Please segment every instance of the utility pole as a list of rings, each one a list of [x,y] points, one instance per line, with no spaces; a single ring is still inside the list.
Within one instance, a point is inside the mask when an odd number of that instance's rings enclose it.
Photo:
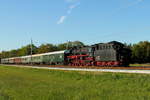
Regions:
[[[30,45],[31,51],[30,53],[31,57],[31,66],[32,64],[32,57],[33,51],[32,53],[33,47],[32,48],[33,44],[33,41],[31,37],[31,45],[30,43],[31,47]]]
[[[67,41],[66,49],[68,50],[69,46],[69,41]]]

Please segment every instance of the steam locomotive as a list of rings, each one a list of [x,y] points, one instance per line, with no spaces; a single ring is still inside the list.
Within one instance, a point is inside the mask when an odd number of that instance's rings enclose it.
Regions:
[[[6,64],[39,64],[56,65],[60,65],[79,66],[128,66],[130,62],[131,52],[131,50],[127,48],[124,44],[121,43],[116,41],[111,41],[113,42],[104,43],[100,43],[89,46],[82,46],[78,47],[78,46],[72,48],[68,50],[58,51],[46,53],[40,54],[31,55],[27,56],[17,57],[1,59],[1,63]]]
[[[113,42],[105,43],[101,43],[90,46],[80,47],[75,47],[71,49],[69,54],[68,59],[69,65],[74,66],[128,66],[130,62],[131,50],[127,48],[124,44],[121,43],[116,41],[111,41]]]

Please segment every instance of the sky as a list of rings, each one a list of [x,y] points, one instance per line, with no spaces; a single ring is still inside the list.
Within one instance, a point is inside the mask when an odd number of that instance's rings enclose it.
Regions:
[[[63,43],[69,41],[77,41],[75,40],[81,41],[88,45],[97,43],[102,42],[117,41],[129,43],[137,43],[140,41],[150,40],[150,12],[149,14],[150,8],[150,0],[0,0],[0,51],[5,50],[17,49],[30,43],[31,37],[33,40],[33,44],[38,45],[47,43],[58,44]]]

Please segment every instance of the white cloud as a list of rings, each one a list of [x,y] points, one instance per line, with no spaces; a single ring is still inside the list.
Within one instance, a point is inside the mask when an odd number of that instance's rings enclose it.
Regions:
[[[69,14],[71,14],[73,9],[74,9],[80,5],[80,4],[79,0],[64,0],[67,2],[72,2],[79,1],[69,6],[67,11],[66,14],[66,15],[60,17],[60,18],[57,23],[57,24],[61,24],[65,21]]]
[[[56,23],[58,24],[62,24],[67,17],[68,16],[61,16],[58,22]]]
[[[81,4],[79,3],[69,6],[69,8],[67,12],[69,14],[71,14],[72,10]]]

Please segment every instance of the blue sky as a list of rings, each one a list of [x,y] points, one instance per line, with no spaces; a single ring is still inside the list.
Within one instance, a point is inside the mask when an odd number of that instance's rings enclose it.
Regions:
[[[57,44],[62,43],[68,41],[73,41],[78,40],[83,42],[87,44],[92,44],[102,42],[106,42],[114,40],[130,43],[136,43],[140,41],[146,40],[150,40],[150,12],[149,14],[150,8],[150,0],[0,0],[0,35],[1,33],[0,42],[0,51],[5,50],[16,49],[29,43],[32,36],[34,44],[39,45],[43,43],[50,43]]]

